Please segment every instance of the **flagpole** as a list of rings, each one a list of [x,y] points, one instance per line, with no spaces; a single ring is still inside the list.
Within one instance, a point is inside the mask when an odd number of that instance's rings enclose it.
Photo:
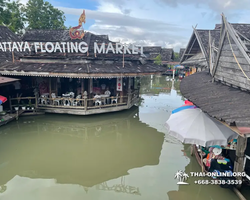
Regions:
[[[123,69],[124,67],[124,52],[125,46],[123,46]]]

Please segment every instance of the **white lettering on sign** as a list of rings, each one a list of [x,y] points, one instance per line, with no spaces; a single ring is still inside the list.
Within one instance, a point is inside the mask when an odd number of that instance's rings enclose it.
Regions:
[[[85,42],[83,41],[79,43],[77,42],[36,42],[29,44],[31,43],[25,42],[0,42],[0,51],[4,52],[8,51],[13,52],[15,51],[20,52],[27,51],[25,50],[31,51],[31,46],[33,46],[35,52],[48,53],[58,52],[65,53],[78,53],[78,52],[83,53],[87,53],[89,50],[89,45]],[[96,42],[94,42],[94,53],[105,54],[111,53],[116,54],[137,54],[139,53],[143,54],[143,47],[138,48],[138,47],[132,44],[126,45],[128,44],[114,43],[103,43],[99,44]]]

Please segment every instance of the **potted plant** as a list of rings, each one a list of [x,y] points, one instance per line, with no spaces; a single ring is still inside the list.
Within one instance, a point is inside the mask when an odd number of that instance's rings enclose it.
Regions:
[[[31,104],[31,101],[29,104],[29,108],[30,110],[34,110],[34,106],[35,105]]]
[[[19,105],[15,105],[17,106],[14,106],[14,108],[17,112],[19,109]]]

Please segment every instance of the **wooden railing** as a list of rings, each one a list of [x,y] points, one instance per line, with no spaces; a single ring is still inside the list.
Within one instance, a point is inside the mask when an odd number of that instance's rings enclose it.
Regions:
[[[91,98],[92,99],[84,98],[79,99],[75,98],[70,98],[62,97],[58,98],[38,97],[25,97],[9,98],[10,100],[10,108],[12,111],[14,107],[18,107],[20,109],[21,107],[25,107],[29,109],[34,109],[47,107],[50,108],[60,108],[81,109],[87,111],[87,110],[103,108],[122,106],[126,106],[130,107],[138,97],[139,95],[139,90],[137,89],[126,96],[117,96],[105,97],[99,98],[99,102],[98,104],[97,99]]]
[[[37,102],[37,98],[35,97],[21,97],[13,98],[9,97],[9,102],[11,111],[12,110],[14,110],[13,107],[18,107],[19,110],[21,108],[19,107],[23,107],[27,108],[27,107],[36,109],[38,106]]]
[[[97,99],[92,98],[90,99],[85,98],[81,99],[71,98],[45,98],[47,97],[42,98],[38,98],[38,107],[46,107],[61,108],[80,109],[87,110],[92,109],[103,108],[119,106],[128,104],[128,96],[117,96],[112,97],[105,97],[100,98],[100,102],[98,103],[97,104]],[[117,99],[116,101],[114,100]]]

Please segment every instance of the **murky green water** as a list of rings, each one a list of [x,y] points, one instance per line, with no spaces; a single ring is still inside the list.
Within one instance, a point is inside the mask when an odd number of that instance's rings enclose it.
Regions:
[[[234,193],[228,189],[224,189],[217,186],[210,186],[195,185],[192,178],[188,179],[189,185],[179,186],[174,176],[177,170],[194,171],[201,171],[195,159],[189,155],[189,145],[183,145],[175,139],[166,135],[164,124],[170,115],[172,110],[184,104],[179,89],[179,82],[168,81],[165,77],[145,77],[141,84],[141,96],[143,100],[139,106],[127,111],[109,114],[90,116],[81,116],[59,115],[53,114],[34,117],[22,117],[18,122],[14,122],[0,128],[0,200],[76,200],[80,199],[103,200],[131,200],[135,199],[152,200],[183,200],[233,200],[237,199]]]

